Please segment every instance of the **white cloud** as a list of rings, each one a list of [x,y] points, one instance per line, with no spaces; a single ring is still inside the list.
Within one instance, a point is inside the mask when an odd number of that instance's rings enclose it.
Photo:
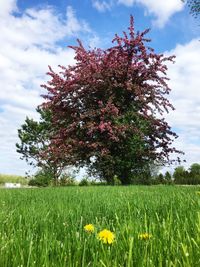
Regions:
[[[123,0],[103,1],[93,0],[93,5],[97,10],[101,12],[103,11],[110,10],[114,5],[115,4],[121,4],[127,6],[127,7],[131,7],[135,4],[139,4],[143,5],[146,9],[147,14],[152,14],[156,17],[155,24],[160,27],[163,27],[165,24],[173,14],[182,10],[184,6],[184,3],[180,0],[169,0],[165,1],[149,0]]]
[[[103,12],[107,10],[110,10],[112,6],[113,2],[112,4],[113,1],[107,1],[109,2],[105,1],[93,0],[92,2],[94,9],[95,7],[98,11]]]
[[[0,63],[0,122],[0,145],[1,149],[0,158],[0,173],[10,173],[23,174],[27,168],[26,163],[19,160],[19,156],[16,152],[15,144],[18,140],[17,131],[27,115],[37,119],[35,108],[43,101],[40,96],[43,92],[40,86],[47,78],[46,74],[49,64],[55,69],[59,65],[66,65],[74,63],[74,51],[65,47],[63,48],[56,44],[70,37],[77,37],[82,33],[86,34],[89,39],[95,42],[98,38],[91,30],[86,22],[77,18],[75,12],[69,5],[66,10],[66,17],[64,18],[51,7],[47,6],[42,8],[31,8],[26,10],[21,13],[17,8],[16,1],[1,0],[0,3]],[[18,11],[18,16],[13,15],[12,11]]]
[[[77,33],[78,32],[82,31],[89,32],[91,31],[88,24],[84,21],[79,21],[75,15],[75,13],[71,6],[68,6],[67,9],[67,19],[66,28],[68,32],[67,33],[71,35],[73,35]]]
[[[95,35],[89,39],[88,42],[89,42],[88,46],[92,48],[96,48],[99,47],[99,46],[101,42],[100,38],[98,37],[100,36]]]
[[[0,19],[1,21],[1,40],[11,45],[15,44],[15,46],[26,49],[32,45],[36,45],[45,48],[52,48],[52,45],[66,37],[76,36],[80,32],[90,32],[90,28],[85,21],[80,21],[76,18],[75,13],[72,7],[68,6],[66,12],[66,19],[61,19],[56,13],[53,8],[47,7],[44,9],[38,9],[36,8],[28,9],[19,17],[9,15]]]
[[[119,5],[120,4],[123,4],[129,7],[133,5],[136,1],[134,0],[118,0]]]
[[[200,96],[199,92],[200,84],[199,74],[200,66],[200,48],[198,39],[195,39],[190,42],[184,45],[177,45],[176,48],[168,53],[176,55],[176,63],[172,65],[170,63],[168,73],[170,79],[169,85],[172,90],[170,96],[172,102],[176,109],[177,110],[173,111],[166,116],[167,120],[172,127],[179,133],[179,137],[175,143],[179,150],[183,150],[185,154],[184,158],[187,160],[186,165],[187,166],[194,162],[200,162],[200,137],[199,139],[200,131]]]
[[[16,0],[9,0],[7,1],[4,0],[0,1],[0,17],[3,18],[1,17],[6,17],[14,11],[18,11],[17,10]]]
[[[184,6],[184,3],[180,0],[169,0],[165,1],[149,0],[118,0],[118,3],[121,4],[125,5],[129,7],[136,3],[141,4],[146,7],[147,11],[147,13],[152,14],[156,17],[156,21],[155,22],[157,26],[162,27],[165,25],[165,24],[173,14],[182,10]]]

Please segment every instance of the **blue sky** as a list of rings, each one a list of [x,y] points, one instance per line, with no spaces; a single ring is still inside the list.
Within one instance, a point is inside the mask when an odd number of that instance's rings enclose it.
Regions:
[[[115,33],[119,34],[128,27],[130,14],[134,16],[136,30],[142,31],[147,28],[151,29],[149,36],[152,40],[151,45],[157,52],[169,55],[176,54],[176,63],[169,66],[168,74],[172,91],[169,97],[177,111],[166,114],[168,122],[179,135],[174,145],[186,153],[184,157],[187,161],[184,166],[188,167],[192,162],[200,162],[200,96],[199,92],[200,86],[200,32],[199,19],[195,20],[189,13],[187,6],[180,0],[169,0],[165,1],[149,0],[59,0],[40,1],[32,0],[0,0],[0,6],[0,89],[0,173],[23,174],[30,168],[27,164],[20,160],[15,148],[15,144],[18,140],[17,135],[17,130],[24,121],[27,116],[37,119],[36,106],[42,102],[41,94],[45,92],[39,86],[47,80],[46,72],[49,64],[56,70],[58,64],[64,65],[75,64],[73,51],[66,46],[75,44],[77,38],[81,39],[86,46],[106,48],[112,45],[111,41]]]

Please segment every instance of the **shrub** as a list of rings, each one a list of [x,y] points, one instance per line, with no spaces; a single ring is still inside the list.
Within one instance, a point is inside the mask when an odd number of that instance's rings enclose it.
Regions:
[[[113,184],[116,185],[121,185],[122,183],[116,174],[115,176],[114,174],[113,180]]]
[[[68,174],[64,174],[60,177],[59,181],[59,185],[62,186],[75,186],[76,184],[76,182],[75,177],[72,176]]]
[[[36,177],[38,178],[31,179],[28,184],[30,186],[46,187],[50,185],[50,180],[49,182],[48,178],[44,177]]]
[[[151,178],[151,184],[153,185],[166,184],[167,183],[165,177],[162,173],[160,173]]]
[[[87,177],[85,178],[84,178],[79,182],[79,186],[89,186],[90,184],[90,183]]]
[[[33,186],[46,187],[50,185],[53,179],[53,177],[51,173],[47,170],[41,170],[39,171],[35,174],[34,178],[30,180],[28,184],[29,186]]]

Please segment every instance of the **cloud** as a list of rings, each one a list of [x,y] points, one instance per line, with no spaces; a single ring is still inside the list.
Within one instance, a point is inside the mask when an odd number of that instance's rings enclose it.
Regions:
[[[123,4],[129,7],[132,6],[137,3],[142,5],[145,6],[147,13],[148,14],[152,14],[156,17],[155,24],[160,27],[163,27],[165,24],[173,14],[182,10],[184,6],[184,4],[182,1],[178,0],[156,1],[158,0],[118,0],[119,5],[120,4]]]
[[[178,0],[156,1],[158,0],[138,0],[135,2],[137,2],[145,6],[147,10],[147,13],[152,14],[155,16],[156,16],[155,24],[159,27],[163,27],[172,15],[182,10],[184,6],[184,4],[182,1]],[[124,0],[120,0],[122,1]]]
[[[158,27],[163,27],[167,22],[172,15],[182,10],[184,6],[184,3],[180,0],[169,0],[165,1],[149,0],[118,0],[102,1],[94,0],[92,1],[93,7],[95,7],[98,11],[102,12],[108,10],[110,10],[114,5],[119,4],[124,5],[128,7],[132,7],[135,4],[139,4],[145,7],[146,9],[146,14],[149,14],[155,16],[156,18],[154,22]]]
[[[16,0],[11,0],[7,1],[3,0],[0,3],[0,17],[3,18],[1,17],[6,17],[10,14],[15,11],[17,11],[17,9]]]
[[[33,8],[25,10],[20,17],[9,15],[0,19],[1,23],[1,40],[11,45],[15,44],[15,46],[26,49],[33,45],[39,46],[42,48],[50,48],[65,37],[71,37],[76,35],[81,32],[90,32],[90,28],[85,21],[80,21],[76,18],[75,13],[71,6],[68,6],[66,12],[66,18],[62,20],[52,7],[47,7],[44,9]]]
[[[19,160],[19,156],[16,152],[15,144],[18,140],[17,134],[17,130],[24,121],[26,115],[37,119],[37,114],[34,109],[43,101],[40,96],[43,92],[40,86],[47,78],[46,73],[50,64],[55,70],[59,64],[66,65],[74,63],[74,51],[65,47],[59,46],[59,43],[72,37],[77,37],[83,33],[92,43],[97,42],[98,38],[92,31],[86,21],[77,18],[76,14],[72,7],[68,6],[64,17],[57,13],[53,7],[47,6],[40,8],[36,7],[27,9],[22,12],[17,7],[16,1],[0,0],[0,29],[1,33],[0,38],[0,89],[0,125],[1,148],[0,159],[0,172],[7,173],[23,174],[27,168],[26,163]]]
[[[107,1],[109,2],[105,1],[93,0],[92,3],[93,7],[97,9],[99,12],[103,12],[107,10],[110,10],[113,4],[112,2],[114,1]]]
[[[169,65],[168,74],[170,78],[169,85],[172,90],[170,96],[171,101],[177,110],[173,111],[166,116],[167,120],[172,127],[179,133],[179,137],[175,143],[178,149],[183,150],[185,154],[184,158],[187,160],[186,165],[187,166],[194,162],[200,162],[200,141],[199,137],[200,133],[200,96],[199,92],[200,84],[199,74],[200,66],[200,52],[199,39],[195,39],[184,45],[178,45],[171,51],[167,53],[176,55],[176,63],[172,65]]]
[[[86,32],[90,32],[91,30],[89,26],[84,20],[80,21],[79,21],[75,15],[75,12],[71,6],[68,6],[67,9],[67,15],[66,13],[67,19],[66,27],[67,31],[67,34],[72,35],[77,34],[77,33],[82,31]]]

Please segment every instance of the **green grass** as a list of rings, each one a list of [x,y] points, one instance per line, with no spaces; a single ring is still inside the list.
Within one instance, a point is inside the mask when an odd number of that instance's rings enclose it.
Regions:
[[[154,186],[149,187],[141,186],[119,187],[80,187],[33,189],[0,189],[0,266],[5,267],[29,266],[43,267],[51,266],[60,267],[83,266],[130,267],[134,266],[147,267],[161,267],[165,266],[200,267],[200,195],[196,193],[200,188],[196,187]],[[95,235],[104,228],[111,230],[115,233],[116,240],[112,245],[102,244]],[[89,234],[84,231],[83,226],[90,223],[95,224],[95,233]],[[138,239],[138,234],[146,232],[152,234],[152,238],[147,241]]]
[[[27,181],[23,176],[11,175],[0,174],[0,185],[2,185],[8,182],[9,184],[9,182],[12,183],[21,183],[22,185],[26,185],[27,183]]]

